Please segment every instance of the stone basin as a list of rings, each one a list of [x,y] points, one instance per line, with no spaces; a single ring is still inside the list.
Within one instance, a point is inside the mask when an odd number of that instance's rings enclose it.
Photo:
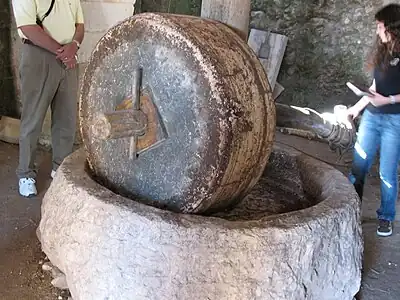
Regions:
[[[41,221],[38,230],[43,250],[53,264],[64,273],[68,287],[74,300],[125,300],[255,300],[299,300],[303,299],[334,300],[351,300],[360,289],[363,245],[360,218],[360,201],[352,186],[341,172],[328,165],[287,147],[275,145],[263,176],[247,197],[238,205],[230,210],[207,216],[175,213],[142,204],[114,193],[99,184],[87,173],[85,152],[81,149],[71,155],[64,161],[43,200]]]

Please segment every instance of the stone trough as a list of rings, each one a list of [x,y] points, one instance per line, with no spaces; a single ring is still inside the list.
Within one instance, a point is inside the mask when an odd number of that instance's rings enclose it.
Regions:
[[[193,299],[228,300],[279,299],[352,300],[360,287],[363,243],[360,222],[360,203],[354,189],[340,172],[329,166],[290,148],[275,145],[267,167],[257,185],[251,190],[249,195],[233,209],[209,216],[182,214],[156,208],[117,195],[96,182],[87,170],[85,151],[79,149],[64,161],[45,196],[42,205],[42,217],[38,231],[43,249],[52,263],[64,273],[68,287],[74,300],[126,299],[143,300],[189,300]]]

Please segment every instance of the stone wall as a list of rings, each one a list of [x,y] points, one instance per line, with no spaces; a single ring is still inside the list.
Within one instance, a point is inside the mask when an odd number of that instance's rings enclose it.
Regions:
[[[201,0],[143,0],[141,1],[137,1],[141,3],[140,8],[138,6],[138,12],[164,12],[180,14],[195,15],[199,16],[201,9]]]
[[[335,0],[305,0],[301,1],[283,0],[252,0],[251,28],[266,29],[287,35],[289,40],[278,81],[285,87],[285,91],[277,101],[281,102],[316,108],[333,108],[333,105],[340,103],[349,104],[359,100],[348,89],[345,85],[346,81],[358,81],[365,84],[369,84],[371,79],[364,67],[365,58],[375,35],[375,23],[373,17],[376,10],[383,5],[385,1]]]

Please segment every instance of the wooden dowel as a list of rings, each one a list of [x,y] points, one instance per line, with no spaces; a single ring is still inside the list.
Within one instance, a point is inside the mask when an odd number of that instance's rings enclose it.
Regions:
[[[98,115],[94,123],[92,130],[92,134],[94,138],[101,139],[113,139],[129,137],[139,136],[144,134],[147,127],[147,117],[142,111],[138,110],[122,110],[109,113],[105,113]]]

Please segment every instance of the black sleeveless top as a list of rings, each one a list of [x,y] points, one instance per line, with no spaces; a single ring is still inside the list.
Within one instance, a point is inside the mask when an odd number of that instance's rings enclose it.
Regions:
[[[400,94],[400,53],[398,54],[394,54],[389,66],[385,71],[381,70],[377,68],[374,71],[374,76],[376,87],[376,92],[384,96],[396,95]],[[392,104],[385,105],[380,107],[376,107],[369,103],[366,109],[373,113],[396,114],[400,113],[400,103]]]

